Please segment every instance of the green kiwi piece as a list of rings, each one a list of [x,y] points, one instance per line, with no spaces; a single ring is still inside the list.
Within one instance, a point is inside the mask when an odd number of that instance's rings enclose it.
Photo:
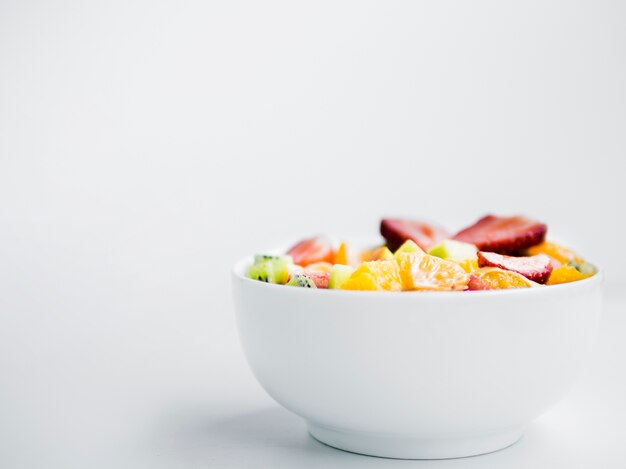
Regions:
[[[294,273],[289,280],[286,285],[291,286],[301,287],[308,288],[317,288],[314,282],[311,278],[304,274],[298,273]]]
[[[568,265],[575,268],[577,271],[584,275],[592,275],[596,273],[597,271],[596,267],[592,264],[587,262],[580,263],[580,264],[573,261],[570,261],[566,264]]]
[[[289,278],[289,265],[291,265],[289,256],[281,256],[277,258],[266,260],[259,260],[259,262],[255,262],[247,271],[247,276],[252,279],[268,283],[285,284]]]
[[[293,264],[293,258],[288,255],[278,255],[262,254],[258,254],[254,256],[254,264],[258,264],[263,262],[270,261],[284,260],[289,264]]]

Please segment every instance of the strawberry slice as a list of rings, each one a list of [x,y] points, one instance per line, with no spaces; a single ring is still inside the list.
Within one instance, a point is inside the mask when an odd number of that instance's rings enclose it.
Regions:
[[[477,246],[479,250],[494,252],[502,254],[513,254],[540,243],[544,240],[547,229],[545,224],[521,216],[505,217],[500,217],[492,215],[487,215],[479,220],[473,225],[464,229],[455,235],[453,239],[464,242],[471,243]]]
[[[317,288],[323,289],[327,289],[328,287],[330,276],[330,272],[324,272],[313,270],[309,270],[305,269],[305,273],[315,284]]]
[[[310,264],[321,262],[333,262],[333,247],[331,242],[326,236],[319,236],[307,239],[301,241],[292,247],[287,251],[287,255],[291,255],[295,264],[305,267]]]
[[[518,273],[531,280],[541,284],[546,283],[553,269],[550,257],[544,254],[539,254],[534,256],[516,257],[508,256],[490,252],[486,252],[478,251],[478,263],[479,267],[496,267]]]
[[[442,228],[435,225],[416,220],[400,219],[392,219],[386,218],[381,220],[380,233],[385,239],[390,250],[395,251],[407,240],[412,240],[424,250],[428,250],[429,248],[448,236],[448,233]]]
[[[486,282],[479,277],[475,275],[471,274],[470,279],[468,283],[468,290],[474,291],[483,290],[490,290],[491,288]]]

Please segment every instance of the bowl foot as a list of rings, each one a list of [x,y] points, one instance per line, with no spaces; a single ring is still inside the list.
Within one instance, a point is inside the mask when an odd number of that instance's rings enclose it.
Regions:
[[[407,436],[346,431],[308,422],[308,428],[311,435],[317,440],[331,447],[355,453],[372,456],[399,459],[440,459],[457,458],[478,455],[493,452],[507,447],[518,441],[522,436],[523,428],[517,428],[483,434],[456,436],[452,436],[444,438],[422,438]]]

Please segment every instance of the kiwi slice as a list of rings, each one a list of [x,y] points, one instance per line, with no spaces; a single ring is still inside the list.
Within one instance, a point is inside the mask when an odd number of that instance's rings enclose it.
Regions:
[[[286,285],[291,286],[301,287],[308,288],[318,288],[314,282],[311,278],[304,274],[298,273],[294,273],[289,280]]]
[[[596,267],[592,264],[587,262],[578,263],[574,261],[569,261],[566,265],[573,267],[579,272],[584,275],[594,275],[597,271]]]
[[[339,289],[345,283],[355,270],[354,267],[338,264],[334,264],[331,270],[329,279],[328,288],[333,289]]]
[[[254,256],[254,264],[257,264],[268,261],[285,260],[289,264],[293,264],[293,258],[288,255],[280,255],[262,254],[258,254]]]
[[[252,279],[268,283],[285,284],[289,278],[289,267],[292,263],[292,260],[290,256],[255,256],[255,263],[247,270],[247,276]]]

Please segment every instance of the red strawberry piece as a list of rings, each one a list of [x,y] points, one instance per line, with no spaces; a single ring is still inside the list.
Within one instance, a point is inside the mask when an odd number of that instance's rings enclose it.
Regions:
[[[531,280],[541,284],[545,283],[548,279],[553,269],[550,257],[544,254],[539,254],[534,256],[516,257],[508,256],[490,252],[486,252],[478,251],[478,264],[480,268],[485,266],[496,267],[506,270],[516,272]]]
[[[486,282],[479,277],[475,275],[471,274],[470,279],[468,283],[468,290],[476,291],[479,290],[490,290],[491,288]]]
[[[547,229],[545,224],[521,216],[503,217],[488,215],[479,220],[473,225],[464,229],[455,235],[453,239],[464,242],[471,243],[477,246],[479,250],[507,254],[516,253],[535,245],[539,244],[544,240]]]
[[[329,281],[330,276],[330,272],[325,272],[305,270],[305,275],[309,277],[315,284],[317,288],[323,289],[327,289]]]
[[[448,233],[440,227],[417,220],[399,219],[382,219],[380,227],[380,233],[385,239],[390,250],[394,251],[400,247],[406,240],[412,240],[423,249],[426,250],[448,236]]]
[[[292,256],[294,263],[304,267],[310,264],[320,262],[333,262],[333,247],[331,241],[326,237],[322,236],[318,236],[301,241],[288,250],[287,254]]]

